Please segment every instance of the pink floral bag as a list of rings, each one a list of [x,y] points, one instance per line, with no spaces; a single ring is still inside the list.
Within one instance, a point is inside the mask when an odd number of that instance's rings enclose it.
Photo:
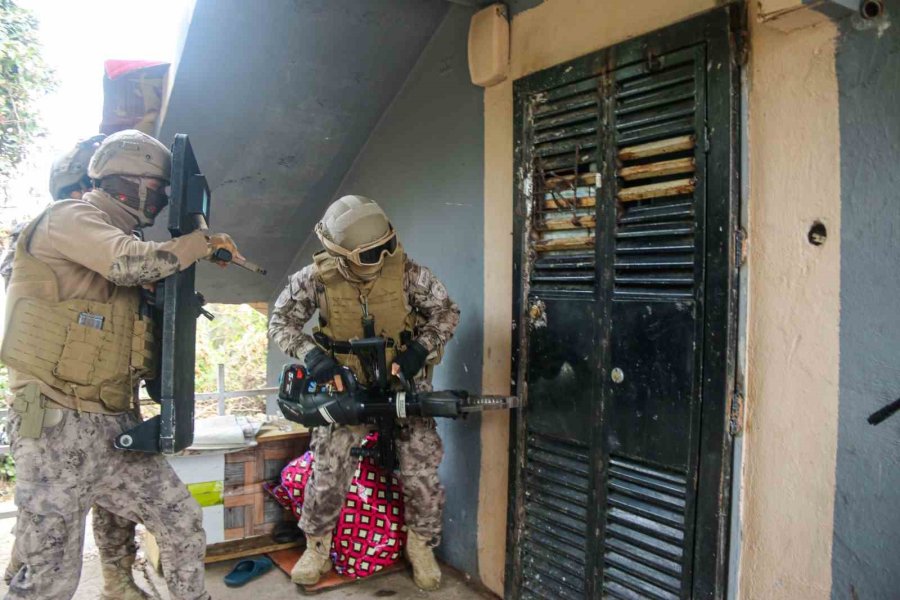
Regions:
[[[396,478],[392,476],[391,490],[389,495],[385,472],[370,458],[362,458],[350,486],[333,535],[332,559],[338,573],[357,578],[363,578],[394,564],[400,559],[406,540],[406,529],[403,519],[404,510],[401,486]],[[299,519],[301,515],[305,487],[311,475],[314,456],[309,450],[302,456],[294,459],[283,469],[280,484],[267,484],[266,488],[279,502]],[[362,446],[372,446],[377,440],[377,433],[369,433]]]

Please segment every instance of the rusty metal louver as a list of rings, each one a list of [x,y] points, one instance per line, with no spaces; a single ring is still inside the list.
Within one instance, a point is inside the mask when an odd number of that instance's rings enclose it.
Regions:
[[[596,78],[590,78],[538,94],[532,100],[530,119],[533,166],[531,177],[530,244],[534,257],[532,264],[531,284],[533,294],[549,291],[575,296],[592,296],[595,284],[595,259],[596,197],[599,180],[597,160],[599,109]]]
[[[607,493],[603,587],[604,597],[628,599],[678,600],[681,596],[685,532],[686,480],[685,475],[661,470],[635,461],[617,457],[610,457]]]
[[[703,67],[702,48],[696,46],[615,71],[614,105],[618,215],[615,237],[614,294],[615,298],[690,299],[694,294],[696,253],[696,193],[698,189],[695,152],[698,141],[697,112],[702,110]]]
[[[525,481],[525,522],[522,553],[524,578],[523,583],[523,598],[577,600],[584,597],[584,584],[587,544],[587,511],[589,487],[589,452],[586,446],[560,440],[533,432],[528,435]]]

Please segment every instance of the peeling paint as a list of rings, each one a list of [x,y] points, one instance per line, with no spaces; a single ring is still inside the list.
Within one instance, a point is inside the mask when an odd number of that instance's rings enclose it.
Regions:
[[[528,314],[529,319],[528,322],[531,330],[546,328],[548,325],[548,317],[545,303],[540,299],[536,299],[530,306]]]

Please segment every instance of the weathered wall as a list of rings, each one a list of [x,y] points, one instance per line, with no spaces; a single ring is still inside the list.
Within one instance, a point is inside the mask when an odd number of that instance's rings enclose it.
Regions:
[[[378,201],[390,217],[408,254],[415,260],[430,267],[444,283],[461,310],[461,323],[435,375],[435,387],[468,389],[477,392],[481,389],[483,298],[481,290],[483,234],[483,162],[482,91],[469,82],[466,45],[471,9],[454,5],[431,39],[395,100],[384,114],[334,196],[353,193],[369,196]],[[451,564],[477,577],[476,518],[479,491],[476,479],[480,462],[480,418],[476,416],[457,422],[443,420],[438,426],[445,445],[445,456],[441,466],[441,479],[447,491],[444,539],[438,555]],[[311,235],[295,259],[295,270],[310,262],[312,253],[319,249],[318,241]],[[280,353],[271,353],[270,367],[280,366]]]
[[[891,311],[900,288],[896,267],[900,210],[896,197],[900,128],[895,93],[900,87],[898,30],[858,32],[790,1],[764,0],[765,24],[757,19],[757,3],[751,3],[751,58],[748,68],[749,275],[747,413],[742,480],[741,599],[853,598],[852,586],[859,598],[889,598],[897,589],[898,416],[874,429],[863,421],[868,413],[900,394],[900,372],[897,362],[900,320]],[[412,256],[434,268],[463,306],[463,324],[443,367],[438,383],[481,387],[487,393],[507,393],[510,381],[513,159],[512,80],[713,8],[717,1],[649,0],[640,4],[603,0],[523,0],[514,3],[511,30],[511,77],[481,94],[469,86],[465,66],[465,32],[469,12],[457,8],[448,16],[342,184],[341,191],[369,194],[385,204]],[[492,590],[503,593],[507,482],[508,416],[499,412],[475,421],[443,428],[448,452],[442,475],[451,492],[444,557],[479,577]],[[829,229],[825,245],[811,246],[806,234],[816,220]],[[310,238],[294,263],[304,265],[318,244]],[[471,485],[474,470],[480,470],[479,485]],[[900,13],[897,0],[889,1],[889,10]],[[483,295],[474,281],[483,280]]]
[[[900,511],[900,414],[875,427],[866,422],[867,415],[900,396],[900,325],[896,299],[900,297],[900,169],[900,113],[897,95],[900,89],[900,0],[887,1],[887,19],[862,30],[858,18],[841,21],[836,60],[841,148],[841,269],[840,394],[832,564],[832,598],[888,599],[900,596]]]
[[[171,86],[171,92],[161,130],[161,139],[171,140],[175,132],[187,133],[214,196],[210,227],[231,233],[247,257],[268,267],[269,275],[263,276],[238,269],[224,277],[211,265],[200,265],[197,282],[210,302],[254,302],[266,299],[279,284],[305,233],[311,228],[381,116],[394,97],[448,9],[449,3],[414,0],[269,0],[261,3],[238,0],[195,0],[196,7]],[[164,221],[147,233],[153,239],[167,239]]]
[[[510,385],[510,358],[511,338],[513,173],[512,82],[517,78],[679,21],[714,7],[715,0],[647,0],[637,3],[614,0],[523,0],[512,4],[510,76],[507,80],[486,90],[484,99],[485,193],[484,218],[485,241],[484,288],[485,303],[483,388],[486,393],[508,393]],[[484,416],[481,455],[481,499],[478,518],[479,564],[482,581],[493,591],[502,594],[504,575],[508,449],[508,416],[503,413]]]
[[[741,567],[741,598],[827,598],[831,584],[831,534],[838,411],[838,347],[841,231],[838,96],[834,65],[836,26],[823,18],[817,25],[785,33],[768,24],[757,23],[755,9],[751,15],[750,91],[749,96],[750,207],[749,368],[743,499],[743,540]],[[816,219],[827,226],[829,233],[826,244],[816,247],[807,242],[807,232]]]

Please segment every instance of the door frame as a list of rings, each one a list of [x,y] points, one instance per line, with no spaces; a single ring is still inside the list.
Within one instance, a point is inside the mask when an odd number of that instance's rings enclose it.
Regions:
[[[724,598],[727,592],[732,494],[732,454],[741,416],[737,388],[738,307],[742,236],[740,225],[740,69],[746,8],[741,2],[722,6],[698,16],[515,80],[514,85],[514,171],[513,288],[514,342],[512,346],[512,387],[527,406],[528,387],[524,384],[527,350],[527,329],[524,325],[528,291],[528,254],[524,235],[529,195],[527,176],[519,170],[530,150],[525,143],[526,99],[532,94],[551,87],[609,72],[618,64],[641,60],[704,41],[707,45],[707,89],[729,89],[729,94],[717,94],[708,100],[707,113],[726,126],[718,128],[707,127],[707,165],[707,188],[707,198],[723,198],[723,203],[706,203],[706,268],[702,374],[698,478],[695,529],[693,545],[692,594],[694,598]],[[524,521],[523,478],[526,440],[524,410],[514,411],[510,424],[509,499],[505,597],[517,598],[521,588],[520,524]],[[600,531],[603,507],[594,505],[590,524],[595,533]],[[593,582],[599,582],[601,561],[594,555]],[[603,473],[591,472],[591,484],[595,490]],[[709,56],[728,56],[722,64],[714,64]],[[601,402],[597,399],[597,423]]]

